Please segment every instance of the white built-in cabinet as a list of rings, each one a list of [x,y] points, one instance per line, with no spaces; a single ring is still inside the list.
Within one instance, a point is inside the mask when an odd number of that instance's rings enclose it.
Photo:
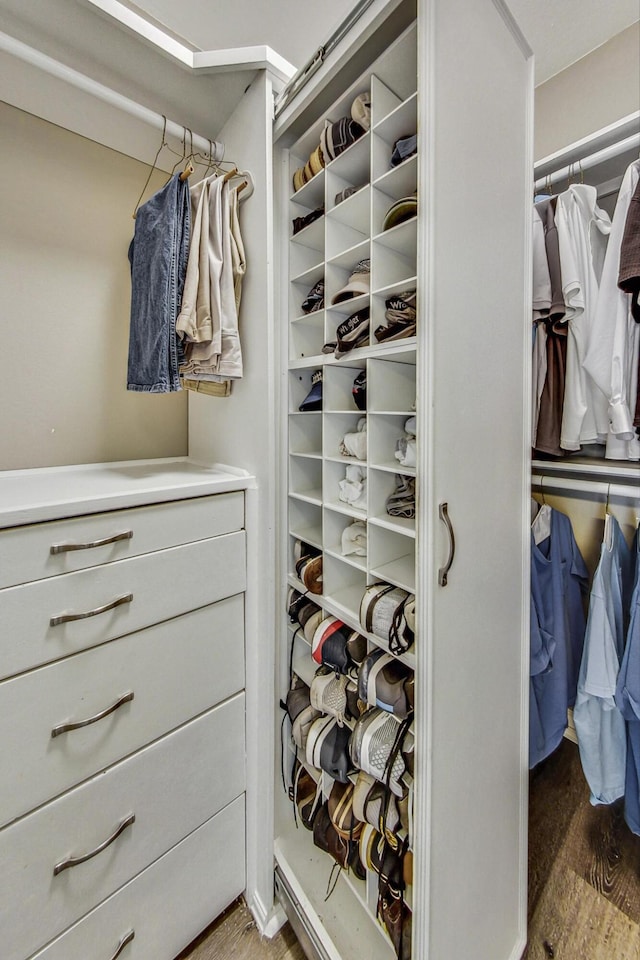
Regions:
[[[274,877],[313,960],[392,960],[392,948],[375,917],[375,882],[342,875],[330,899],[324,900],[332,863],[296,825],[280,771],[291,764],[287,727],[281,750],[279,699],[286,694],[292,634],[286,613],[287,591],[295,585],[294,542],[301,537],[324,555],[323,608],[357,628],[359,600],[367,584],[383,579],[417,595],[417,641],[404,657],[416,673],[413,934],[413,960],[519,960],[526,938],[526,882],[529,430],[529,272],[532,64],[530,52],[502,0],[374,0],[296,95],[272,116],[273,95],[282,86],[270,70],[259,71],[219,134],[231,158],[253,172],[257,189],[241,212],[249,268],[243,289],[242,330],[246,377],[226,400],[189,397],[189,455],[196,464],[230,463],[254,477],[243,515],[249,542],[242,576],[220,596],[208,596],[209,581],[228,576],[226,561],[213,568],[205,551],[236,532],[188,543],[150,540],[144,554],[50,577],[94,585],[122,568],[154,564],[140,575],[150,615],[122,630],[46,656],[21,641],[21,619],[51,606],[45,570],[11,588],[39,598],[12,613],[15,635],[2,637],[12,665],[0,689],[24,682],[25,703],[41,711],[37,679],[123,650],[123,661],[144,656],[144,630],[159,630],[170,649],[187,641],[181,629],[167,641],[166,628],[246,590],[244,678],[224,694],[215,690],[232,665],[208,669],[212,682],[193,722],[174,717],[172,698],[155,697],[157,720],[136,742],[125,740],[89,771],[55,771],[55,787],[35,774],[29,787],[15,784],[17,831],[100,782],[104,763],[124,778],[161,786],[167,771],[190,781],[196,767],[206,796],[199,812],[169,835],[161,818],[153,831],[156,843],[94,897],[83,888],[80,902],[38,935],[29,901],[16,902],[13,960],[111,959],[119,948],[113,938],[129,901],[138,906],[138,934],[119,951],[123,959],[171,960],[172,940],[161,935],[169,916],[177,950],[241,888],[261,930],[272,932],[283,918],[274,901]],[[416,288],[418,312],[415,338],[361,347],[340,360],[321,352],[355,304],[333,307],[330,302],[359,259],[371,259],[370,328],[379,325],[388,295]],[[316,145],[325,119],[338,119],[364,89],[372,92],[372,129],[294,195],[290,178]],[[214,792],[229,767],[215,757],[239,722],[235,716],[209,734],[208,747],[181,739],[243,701],[247,781],[218,803]],[[337,500],[336,489],[346,467],[338,442],[362,416],[368,421],[367,504],[355,512]],[[397,472],[416,478],[416,521],[392,519],[384,509]],[[345,559],[339,548],[343,528],[355,517],[367,523],[369,551],[363,560]],[[417,422],[417,465],[397,470],[394,443],[414,411]],[[383,217],[393,201],[418,190],[418,217],[384,232]],[[58,520],[36,483],[21,492],[32,503],[16,526]],[[388,162],[396,138],[418,131],[418,154],[391,171]],[[323,369],[324,406],[318,413],[299,413],[314,370]],[[303,316],[299,304],[320,276],[326,280],[326,310]],[[160,492],[152,485],[144,510],[160,510],[151,502],[180,500],[178,530],[183,530],[185,484]],[[350,400],[353,378],[367,370],[367,410],[357,411]],[[290,222],[325,202],[325,216],[294,237]],[[180,666],[150,652],[150,665],[169,682]],[[73,517],[99,513],[89,493],[75,504]],[[205,597],[191,597],[190,570],[204,576]],[[166,560],[177,590],[154,583]],[[337,206],[334,195],[349,184],[362,189]],[[172,566],[172,557],[187,549],[193,566]],[[52,821],[39,840],[47,849],[58,832]],[[187,658],[196,668],[208,650],[197,648]],[[309,650],[296,649],[301,671]],[[88,815],[73,816],[77,834]],[[116,596],[131,591],[117,578]],[[156,772],[145,774],[146,753]],[[445,586],[439,573],[451,561]],[[120,727],[134,705],[125,704]],[[176,594],[189,599],[175,609]]]

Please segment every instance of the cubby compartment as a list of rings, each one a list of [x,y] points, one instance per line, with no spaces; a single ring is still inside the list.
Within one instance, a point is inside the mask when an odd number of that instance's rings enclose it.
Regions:
[[[398,107],[402,102],[402,98],[395,93],[376,74],[372,74],[370,83],[372,106],[371,123],[371,127],[375,128],[380,122],[384,118]]]
[[[396,339],[387,338],[383,335],[379,340],[375,333],[381,327],[388,327],[388,321],[386,317],[387,301],[398,297],[405,298],[409,294],[416,294],[416,276],[377,291],[372,298],[371,309],[371,341],[372,345],[384,346],[393,351],[397,351],[406,361],[415,363],[415,338],[417,331],[417,321],[415,332],[411,333],[411,329],[408,325],[405,332],[409,335],[400,337],[398,330]]]
[[[366,574],[360,569],[342,559],[332,556],[325,555],[323,569],[324,596],[328,602],[326,607],[337,616],[353,623],[359,623],[360,603],[366,587]]]
[[[322,457],[322,413],[296,413],[289,416],[289,448],[291,453],[320,458]]]
[[[407,218],[384,230],[385,219],[395,202],[378,189],[374,189],[372,207],[373,255],[381,261],[395,254],[403,257],[414,265],[410,273],[402,276],[416,275],[417,221],[417,207],[413,205],[413,212],[405,207]],[[385,282],[380,282],[376,280],[375,287],[385,286]],[[396,282],[393,278],[389,283]]]
[[[315,252],[314,262],[318,262],[324,258],[324,246],[325,220],[323,215],[307,224],[291,235],[290,240],[292,248],[299,246],[306,247]]]
[[[322,461],[318,459],[290,455],[289,460],[289,486],[290,494],[298,499],[305,500],[320,505],[322,501]]]
[[[362,524],[365,520],[334,511],[329,508],[324,511],[324,535],[325,553],[338,558],[364,571],[367,565],[367,552],[363,554],[354,550],[345,553],[343,547],[343,536],[345,531],[357,523],[358,541],[358,549],[367,551],[367,534],[366,521],[363,540]]]
[[[316,370],[301,368],[289,371],[289,401],[290,411],[292,414],[299,412],[301,417],[312,417],[315,411],[299,411],[300,406],[308,396],[312,389],[312,379]]]
[[[358,411],[364,415],[364,411],[359,410],[353,398],[353,384],[357,377],[361,375],[362,371],[366,366],[366,361],[362,360],[355,364],[347,366],[339,364],[327,365],[324,371],[323,394],[325,412],[342,412],[351,413]]]
[[[373,292],[392,285],[409,283],[416,276],[417,254],[417,222],[415,217],[380,233],[374,238],[372,248],[372,273],[371,284]]]
[[[373,359],[368,360],[367,379],[368,411],[378,413],[406,413],[408,417],[415,411],[416,397],[416,378],[415,353],[407,353],[397,360]]]
[[[350,184],[364,184],[369,182],[371,178],[371,133],[366,132],[350,146],[329,163],[326,168],[326,173],[338,176]]]
[[[289,567],[289,571],[295,571],[294,545],[295,540],[299,540],[317,549],[322,551],[322,510],[320,506],[301,501],[294,497],[289,496],[289,530],[291,542],[290,547],[291,551]]]
[[[395,94],[398,102],[402,102],[412,95],[416,89],[417,67],[417,30],[415,23],[404,32],[376,61],[372,68],[376,79],[383,83],[387,89]],[[375,126],[390,110],[378,111],[374,101],[372,105],[372,121]],[[372,96],[376,88],[372,77]]]
[[[314,210],[324,202],[325,180],[325,169],[321,170],[298,190],[294,192],[293,181],[293,176],[296,169],[304,166],[308,160],[310,154],[315,147],[311,147],[305,158],[296,155],[290,154],[290,170],[291,200],[308,211]],[[316,146],[319,142],[319,136]]]
[[[415,540],[416,539],[371,523],[368,530],[369,569],[371,577],[386,581],[411,593],[415,593]]]
[[[290,284],[289,313],[289,317],[293,319],[303,317],[311,316],[314,314],[303,310],[302,306],[310,292],[318,282],[324,279],[325,273],[325,265],[323,261],[300,273],[295,275],[291,274],[292,280]]]
[[[358,448],[358,452],[365,454],[360,457],[355,455],[347,456],[341,452],[341,444],[347,434],[366,434],[365,430],[358,430],[358,425],[362,419],[366,420],[364,413],[356,412],[352,413],[337,413],[325,414],[323,431],[324,435],[323,451],[325,459],[333,460],[341,462],[360,462],[365,463],[367,459],[366,452],[368,438],[358,441],[355,437],[353,443],[353,449]]]
[[[374,157],[378,157],[377,163],[380,173],[373,183],[373,190],[388,198],[389,205],[396,200],[416,194],[417,190],[417,155],[413,155],[395,167],[390,167],[388,162],[389,156],[386,143],[374,136]],[[388,161],[385,167],[385,157]]]
[[[408,475],[415,475],[415,469],[402,465],[396,457],[397,441],[406,436],[405,425],[410,416],[415,414],[382,414],[372,413],[368,418],[368,458],[369,464],[383,470],[404,473]]]
[[[304,635],[303,631],[296,628],[295,624],[290,627],[288,642],[293,644],[291,659],[293,673],[299,677],[310,687],[315,675],[318,666],[312,658],[311,653],[311,648]]]
[[[326,217],[326,251],[327,259],[334,257],[364,241],[369,239],[371,232],[371,188],[367,185],[332,207]],[[331,184],[343,183],[344,181],[331,177]]]
[[[404,473],[399,470],[395,473],[371,468],[368,477],[369,519],[372,523],[411,537],[415,537],[415,518],[390,515],[387,509],[388,498],[396,492],[399,482],[407,486],[415,483],[415,473]]]
[[[320,229],[322,233],[322,242],[318,246],[315,238],[313,245],[292,239],[289,244],[290,276],[294,279],[300,278],[302,283],[306,282],[306,277],[309,272],[317,269],[324,259],[324,222],[316,221],[308,230]],[[305,235],[307,230],[303,230],[299,236]],[[298,313],[303,312],[298,309]]]
[[[359,519],[366,519],[367,513],[367,468],[364,462],[349,463],[334,461],[325,461],[323,475],[323,499],[325,506],[329,506],[334,510]]]
[[[291,362],[302,361],[312,357],[321,360],[322,348],[325,342],[325,312],[321,310],[309,315],[298,318],[291,322],[289,332],[289,358]]]
[[[372,180],[375,180],[391,169],[391,159],[395,143],[402,138],[417,135],[417,94],[413,93],[410,97],[395,107],[390,113],[374,126],[372,133],[373,138],[372,159]]]
[[[333,298],[348,285],[350,277],[359,263],[365,259],[371,259],[371,245],[368,238],[341,252],[326,263],[326,276],[325,301],[327,308],[331,308]],[[350,300],[347,300],[345,309],[349,310]]]

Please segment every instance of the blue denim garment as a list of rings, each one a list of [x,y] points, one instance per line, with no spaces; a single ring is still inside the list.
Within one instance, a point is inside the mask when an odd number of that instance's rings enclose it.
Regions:
[[[182,357],[182,349],[175,330],[184,284],[190,236],[190,199],[188,181],[181,182],[178,172],[166,185],[138,209],[133,240],[129,248],[132,283],[127,389],[135,392],[167,393],[181,389],[178,370]]]

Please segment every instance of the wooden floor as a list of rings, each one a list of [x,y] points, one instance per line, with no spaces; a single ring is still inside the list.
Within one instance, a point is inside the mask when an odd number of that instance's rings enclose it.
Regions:
[[[624,822],[620,806],[593,808],[589,802],[589,792],[583,776],[577,746],[564,740],[561,748],[532,772],[530,786],[529,846],[529,942],[523,960],[640,960],[640,837],[633,836]],[[244,902],[240,900],[234,904],[176,960],[305,960],[304,954],[288,924],[272,941],[262,940]]]
[[[582,773],[577,745],[565,740],[554,754],[532,772],[530,786],[529,845],[529,942],[523,960],[640,960],[640,837],[633,835],[624,822],[620,805],[592,807],[589,801],[589,791]]]
[[[262,939],[244,902],[241,898],[233,904],[197,939],[175,960],[305,960],[305,955],[288,923],[272,940]]]

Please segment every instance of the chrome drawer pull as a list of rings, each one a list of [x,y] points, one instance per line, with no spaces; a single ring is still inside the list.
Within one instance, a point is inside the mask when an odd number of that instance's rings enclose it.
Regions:
[[[106,538],[100,539],[85,543],[63,543],[55,544],[50,547],[50,554],[54,555],[73,551],[90,549],[133,538],[133,530],[128,530]]]
[[[91,717],[81,721],[69,722],[55,726],[51,732],[51,737],[54,738],[64,733],[88,726],[110,715],[127,702],[133,701],[135,692],[131,691],[123,695],[111,705],[105,709]]]
[[[109,960],[117,960],[117,959],[127,945],[129,943],[134,939],[135,933],[133,929],[132,929],[122,937],[117,947],[115,952]]]
[[[449,537],[449,555],[444,566],[439,569],[438,574],[438,584],[443,587],[447,585],[448,581],[448,574],[454,559],[455,553],[455,537],[451,521],[448,514],[448,503],[444,502],[439,505],[439,516],[446,526]]]
[[[53,871],[54,876],[56,876],[65,870],[83,863],[94,857],[102,852],[118,838],[124,830],[135,822],[135,814],[131,814],[122,820],[111,836],[109,837],[93,850],[87,854],[77,857],[70,856],[55,865]]]
[[[54,626],[65,623],[89,618],[103,613],[122,605],[132,602],[134,594],[130,593],[121,596],[100,607],[95,608],[87,612],[79,613],[64,614],[50,618],[50,626]]]

